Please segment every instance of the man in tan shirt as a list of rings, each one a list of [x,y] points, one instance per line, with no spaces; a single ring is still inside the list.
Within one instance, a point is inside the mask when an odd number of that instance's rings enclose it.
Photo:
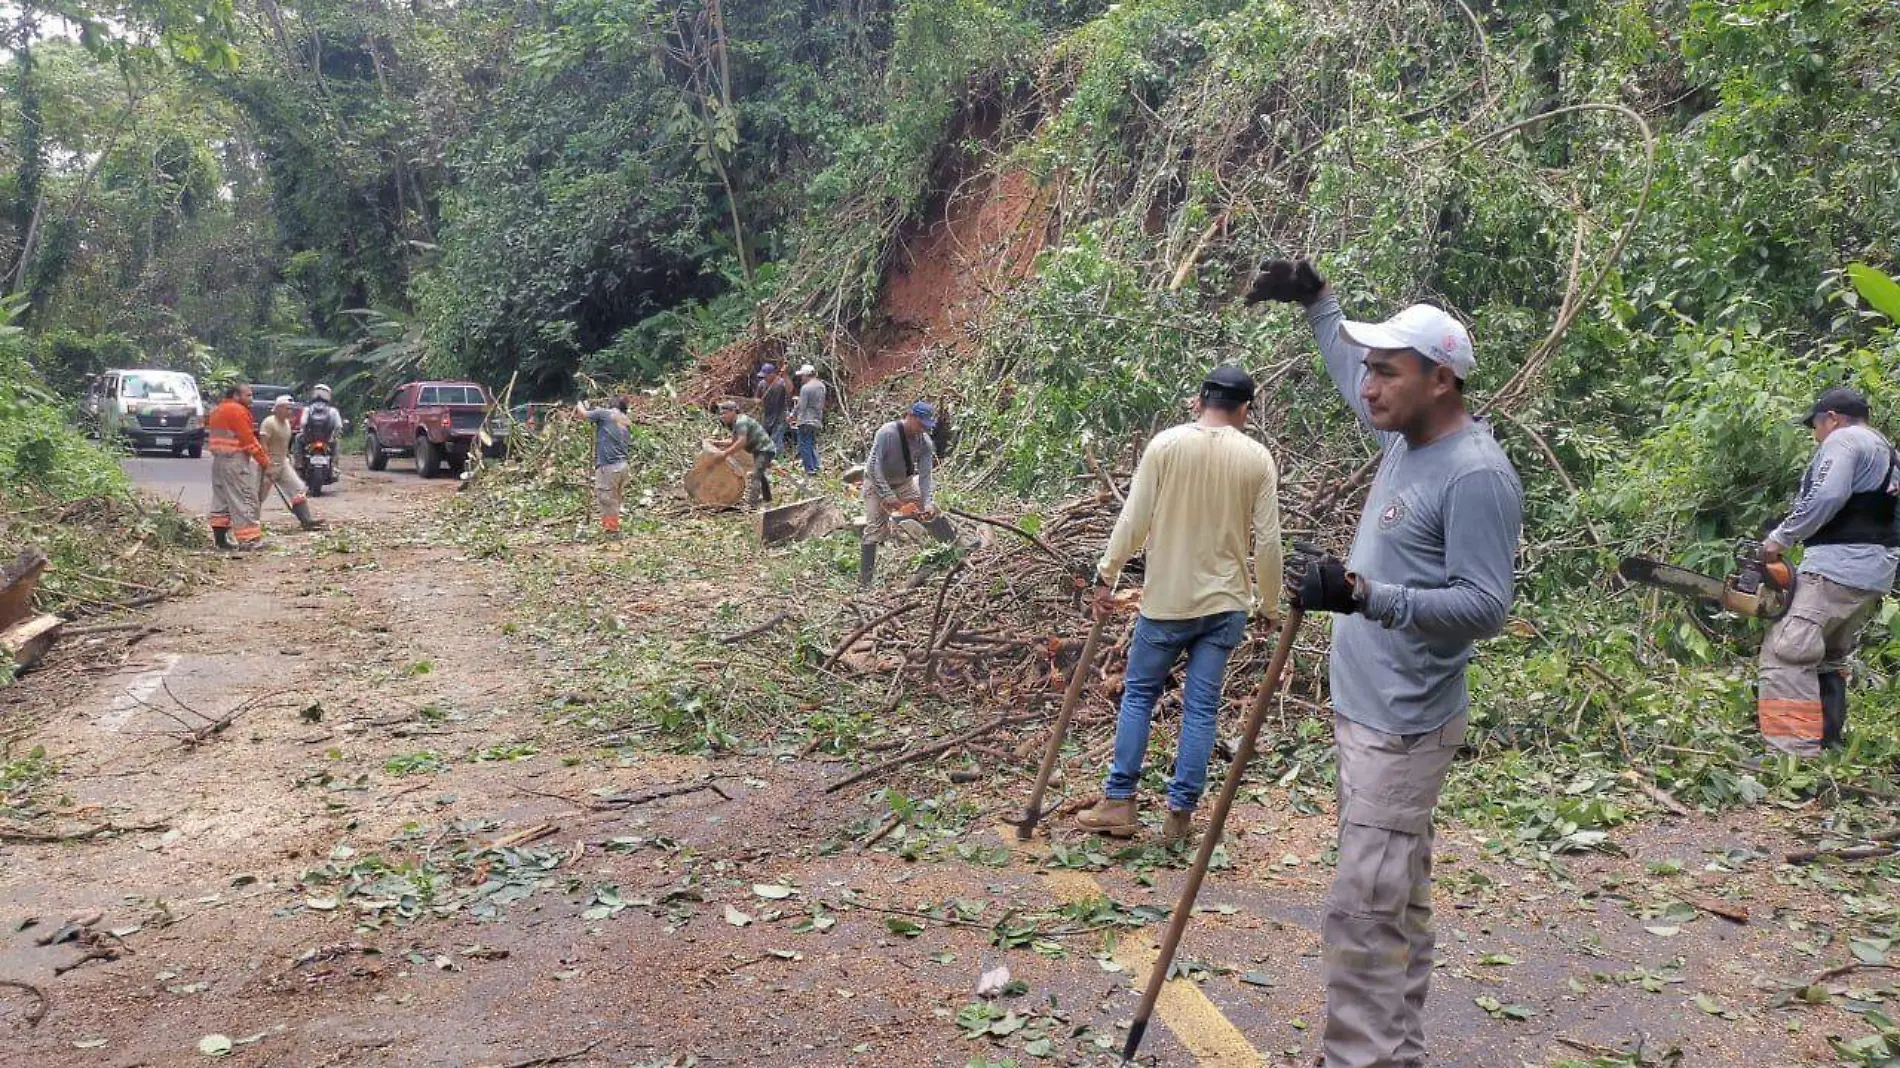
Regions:
[[[322,524],[312,516],[307,501],[307,489],[290,460],[290,451],[294,436],[291,419],[294,402],[290,396],[279,396],[274,403],[272,414],[264,419],[258,430],[258,437],[268,456],[269,464],[259,474],[259,500],[265,499],[271,482],[275,482],[284,492],[287,505],[305,530],[315,529]]]
[[[1166,841],[1183,841],[1191,831],[1192,813],[1204,791],[1228,657],[1244,637],[1250,612],[1269,630],[1282,581],[1276,464],[1269,450],[1243,433],[1255,390],[1253,379],[1236,367],[1219,367],[1206,376],[1197,399],[1197,420],[1159,434],[1147,447],[1099,568],[1093,608],[1100,619],[1112,609],[1112,590],[1129,558],[1146,548],[1145,588],[1130,647],[1111,769],[1104,788],[1105,799],[1077,817],[1083,829],[1118,837],[1132,836],[1140,828],[1135,802],[1154,706],[1176,662],[1186,655],[1182,727],[1174,774],[1167,791]],[[1253,574],[1247,569],[1250,539],[1254,550]]]

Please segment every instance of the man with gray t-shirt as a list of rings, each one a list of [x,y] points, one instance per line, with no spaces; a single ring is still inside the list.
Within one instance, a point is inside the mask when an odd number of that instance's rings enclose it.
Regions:
[[[602,528],[607,535],[620,536],[624,500],[630,481],[628,462],[631,422],[628,413],[629,403],[627,397],[621,395],[610,407],[590,408],[585,400],[577,402],[576,412],[591,423],[595,432],[595,497]]]
[[[1329,375],[1356,415],[1376,434],[1384,451],[1347,562],[1328,557],[1311,561],[1290,593],[1305,611],[1336,613],[1329,673],[1338,764],[1339,824],[1337,869],[1322,919],[1322,965],[1328,993],[1323,1049],[1325,1068],[1411,1068],[1425,1064],[1426,1050],[1421,1016],[1433,965],[1431,888],[1432,818],[1446,775],[1464,738],[1469,700],[1466,673],[1474,642],[1500,632],[1511,604],[1514,560],[1521,528],[1522,492],[1517,476],[1487,427],[1467,411],[1463,387],[1476,362],[1466,328],[1440,308],[1419,303],[1378,324],[1345,321],[1337,299],[1309,261],[1274,260],[1263,264],[1247,298],[1304,304]]]
[[[1842,743],[1847,712],[1846,678],[1843,669],[1867,623],[1894,582],[1900,551],[1900,529],[1895,528],[1900,489],[1900,456],[1889,441],[1866,423],[1870,410],[1865,398],[1850,388],[1824,391],[1801,422],[1811,430],[1817,444],[1792,511],[1763,541],[1763,560],[1773,562],[1797,542],[1805,545],[1790,609],[1765,636],[1759,662],[1758,725],[1769,748],[1806,757]]]

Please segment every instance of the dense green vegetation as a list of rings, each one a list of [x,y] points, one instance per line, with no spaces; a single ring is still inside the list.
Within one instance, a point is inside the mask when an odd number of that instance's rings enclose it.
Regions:
[[[579,381],[652,381],[737,338],[764,337],[826,362],[876,320],[886,269],[953,189],[975,196],[1001,173],[1036,189],[1048,241],[1030,277],[999,292],[966,341],[962,378],[931,384],[965,414],[963,492],[1045,496],[1077,473],[1078,438],[1122,457],[1210,362],[1240,358],[1273,382],[1261,428],[1281,446],[1301,526],[1337,538],[1354,502],[1323,505],[1367,454],[1315,367],[1299,315],[1242,309],[1235,297],[1260,254],[1309,251],[1366,315],[1432,297],[1470,316],[1483,365],[1473,385],[1526,478],[1531,500],[1520,629],[1485,666],[1487,725],[1506,741],[1602,753],[1682,741],[1745,721],[1747,632],[1613,591],[1601,577],[1620,551],[1662,552],[1720,571],[1733,537],[1758,530],[1788,496],[1808,443],[1785,419],[1825,382],[1854,381],[1887,413],[1900,404],[1894,319],[1871,304],[1900,236],[1900,33],[1882,0],[1656,0],[1340,5],[1282,0],[703,2],[149,2],[90,7],[91,32],[33,3],[1,33],[0,286],[20,301],[21,355],[56,389],[105,364],[144,361],[346,386],[346,401],[417,370],[469,375],[534,396],[571,395]],[[1899,704],[1900,621],[1888,610],[1869,649],[1872,711]],[[1685,768],[1685,789],[1736,797],[1719,776]]]

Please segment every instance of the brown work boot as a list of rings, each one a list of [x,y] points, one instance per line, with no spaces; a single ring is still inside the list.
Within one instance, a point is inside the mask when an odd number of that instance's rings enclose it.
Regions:
[[[1140,828],[1134,799],[1103,799],[1076,817],[1076,824],[1085,831],[1117,838],[1128,838],[1136,834]]]
[[[1171,846],[1185,844],[1192,840],[1193,832],[1193,812],[1170,809],[1164,823],[1162,838],[1164,844]]]

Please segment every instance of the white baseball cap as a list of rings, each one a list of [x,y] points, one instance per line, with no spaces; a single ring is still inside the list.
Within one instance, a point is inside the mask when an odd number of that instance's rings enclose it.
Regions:
[[[1369,349],[1412,349],[1428,359],[1450,368],[1459,379],[1467,379],[1477,364],[1468,332],[1459,321],[1438,307],[1422,303],[1409,306],[1382,323],[1346,321],[1341,324],[1341,332],[1352,342]]]
[[[274,402],[274,406],[282,405],[285,406],[294,406],[294,399],[288,395],[279,395]]]
[[[806,363],[798,369],[797,374],[801,376],[810,376],[816,374],[816,369],[812,364]]]

